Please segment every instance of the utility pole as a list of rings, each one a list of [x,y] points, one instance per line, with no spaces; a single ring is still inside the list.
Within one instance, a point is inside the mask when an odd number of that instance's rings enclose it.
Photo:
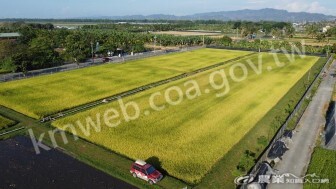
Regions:
[[[205,46],[205,36],[203,34],[203,46]]]
[[[236,40],[238,40],[238,26],[236,29],[237,33]]]
[[[309,84],[311,72],[311,68],[310,68],[307,80],[307,84],[306,91],[309,87]]]
[[[154,54],[156,51],[156,44],[157,36],[155,34],[154,39]]]
[[[94,63],[94,53],[93,46],[93,42],[91,40],[91,46],[92,60],[93,65]]]
[[[261,51],[261,37],[259,40],[259,54]]]
[[[330,53],[330,39],[328,37],[328,46],[327,44],[328,48],[327,55],[328,57]]]

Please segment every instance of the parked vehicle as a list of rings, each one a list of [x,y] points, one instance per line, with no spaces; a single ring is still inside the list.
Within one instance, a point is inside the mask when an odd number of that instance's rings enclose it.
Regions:
[[[103,63],[105,63],[110,62],[110,58],[106,57],[104,57],[103,59],[102,57]]]
[[[146,181],[150,184],[155,184],[160,181],[163,177],[163,175],[151,165],[142,160],[138,160],[134,162],[131,167],[130,172],[133,176],[133,177],[142,179]]]

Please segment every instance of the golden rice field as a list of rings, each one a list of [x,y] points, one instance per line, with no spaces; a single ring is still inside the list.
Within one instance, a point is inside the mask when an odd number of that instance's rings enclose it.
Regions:
[[[125,64],[109,64],[50,75],[10,82],[4,83],[0,83],[0,105],[8,107],[34,118],[39,118],[90,102],[108,97],[140,86],[172,77],[187,72],[249,54],[249,52],[209,49],[200,49],[188,52],[178,53],[132,61]]]
[[[284,96],[309,70],[319,58],[307,56],[304,60],[297,57],[295,63],[290,63],[285,55],[278,55],[280,62],[285,63],[285,67],[276,67],[273,55],[264,53],[262,57],[263,63],[262,74],[257,74],[245,61],[250,58],[254,66],[258,68],[258,54],[239,61],[247,67],[248,74],[247,79],[237,83],[228,77],[230,89],[229,93],[222,97],[215,97],[226,89],[215,90],[209,83],[209,76],[216,70],[224,69],[228,76],[231,65],[236,65],[237,62],[230,63],[216,69],[205,72],[125,98],[123,102],[136,102],[140,109],[140,118],[132,121],[126,122],[121,112],[120,106],[117,101],[71,116],[58,120],[52,123],[55,127],[68,130],[92,142],[133,159],[147,159],[155,156],[160,160],[162,167],[171,175],[190,183],[198,183],[213,166],[218,161],[254,127],[258,121],[262,119]],[[156,96],[154,101],[157,106],[166,106],[162,111],[154,111],[149,104],[151,93],[164,94],[166,90],[176,85],[184,91],[183,99],[179,105],[169,105],[163,94]],[[86,117],[91,117],[94,122],[100,120],[101,132],[95,132],[92,127],[90,135],[86,136],[79,126],[77,120],[85,126]],[[197,94],[197,89],[191,90],[190,79],[198,83],[201,93],[193,99],[188,99],[185,94],[190,93]],[[103,117],[105,111],[112,108],[120,114],[112,120],[106,121]],[[169,94],[174,101],[179,98],[177,91]],[[237,76],[243,75],[242,69],[237,69],[232,72]],[[215,83],[222,84],[223,77],[215,77]],[[77,130],[65,129],[67,124],[72,124]],[[116,127],[107,127],[112,123],[116,124],[121,123]],[[136,113],[130,109],[129,114]],[[186,81],[190,84],[185,85]]]

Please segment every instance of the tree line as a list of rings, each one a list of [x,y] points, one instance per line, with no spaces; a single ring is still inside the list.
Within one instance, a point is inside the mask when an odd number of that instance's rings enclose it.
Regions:
[[[63,64],[66,62],[74,62],[79,63],[88,59],[94,54],[105,56],[109,54],[130,53],[144,52],[153,49],[154,43],[157,46],[174,46],[178,47],[200,45],[218,45],[235,48],[270,50],[272,48],[284,47],[290,49],[292,44],[284,40],[278,40],[272,41],[255,39],[249,40],[250,36],[262,32],[266,36],[271,35],[277,38],[292,37],[295,31],[290,23],[278,22],[256,22],[232,21],[228,22],[214,21],[176,21],[171,24],[106,24],[87,26],[73,30],[54,28],[53,24],[43,24],[27,23],[20,21],[21,22],[5,23],[0,25],[0,32],[18,32],[22,35],[16,40],[0,40],[0,72],[13,72],[20,71],[25,72],[36,69],[52,67]],[[188,29],[198,29],[212,26],[216,29],[226,29],[234,31],[238,31],[243,40],[234,40],[226,36],[222,38],[214,38],[199,36],[177,36],[161,34],[155,34],[147,30],[159,31],[164,30],[171,30],[179,28]],[[310,53],[324,53],[329,50],[336,53],[336,45],[331,46],[317,47],[306,46],[306,51]],[[314,33],[321,34],[316,25],[306,27],[307,34],[318,39],[318,35],[313,35]],[[328,37],[336,36],[336,28],[331,28],[328,32],[324,34]],[[299,47],[303,47],[300,42],[293,44]]]
[[[50,24],[30,24],[20,22],[16,23],[5,24],[0,27],[0,32],[19,32],[21,36],[16,40],[0,40],[0,71],[7,71],[14,72],[19,71],[26,72],[30,70],[52,67],[63,64],[65,62],[74,62],[79,63],[91,57],[92,53],[107,56],[109,52],[114,54],[119,53],[143,52],[151,49],[146,48],[144,44],[155,44],[165,46],[200,45],[204,43],[211,44],[213,40],[207,37],[187,37],[168,35],[157,35],[149,33],[143,33],[115,30],[87,29],[68,30],[66,29],[56,29]]]

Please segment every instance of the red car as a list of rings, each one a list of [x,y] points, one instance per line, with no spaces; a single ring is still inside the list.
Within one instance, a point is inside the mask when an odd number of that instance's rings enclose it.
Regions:
[[[146,181],[150,184],[154,184],[160,181],[163,177],[164,176],[151,165],[141,160],[137,160],[137,161],[133,163],[131,167],[130,172],[133,176],[133,177],[142,179]]]

